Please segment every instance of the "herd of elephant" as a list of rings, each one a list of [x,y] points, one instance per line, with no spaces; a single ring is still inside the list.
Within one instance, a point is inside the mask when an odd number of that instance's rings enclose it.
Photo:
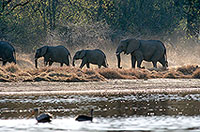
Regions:
[[[166,54],[166,49],[164,45],[161,41],[157,40],[139,40],[132,38],[128,38],[130,39],[121,40],[116,50],[116,54],[118,63],[118,68],[123,68],[120,66],[121,60],[120,54],[124,51],[124,54],[131,54],[132,69],[133,67],[134,69],[137,61],[137,67],[141,69],[141,64],[143,60],[147,61],[152,63],[155,68],[157,68],[157,62],[160,62],[164,68],[168,67],[167,55]],[[65,63],[68,67],[70,64],[69,58],[71,57],[69,50],[63,46],[59,45],[61,46],[44,46],[36,50],[35,57],[35,65],[36,69],[38,66],[37,62],[38,58],[43,57],[44,57],[44,64],[45,66],[49,65],[50,66],[55,62],[60,63],[60,66],[63,66]],[[90,64],[98,65],[99,69],[101,66],[108,67],[108,62],[107,64],[106,56],[102,50],[98,49],[93,49],[95,50],[83,50],[77,51],[73,57],[73,60],[72,65],[75,66],[75,60],[81,59],[82,61],[80,68],[84,67],[85,64],[88,68],[90,68]],[[2,61],[4,66],[7,62],[11,63],[12,62],[16,64],[16,60],[15,49],[10,43],[4,41],[0,41],[0,61]]]

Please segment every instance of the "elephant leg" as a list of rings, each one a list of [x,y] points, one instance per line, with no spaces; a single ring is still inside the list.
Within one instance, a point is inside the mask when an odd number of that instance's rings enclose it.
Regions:
[[[161,63],[164,68],[168,67],[168,62],[166,61],[164,56],[158,61]]]
[[[44,63],[44,66],[47,66],[48,64],[48,62],[46,60]]]
[[[48,65],[47,64],[47,63],[44,59],[44,66]]]
[[[101,65],[98,65],[98,68],[101,68]]]
[[[67,59],[67,62],[65,63],[68,67],[69,65],[69,59]]]
[[[3,61],[2,67],[3,66],[7,63],[7,61]]]
[[[50,66],[54,63],[52,61],[49,61],[49,66]]]
[[[87,62],[83,59],[81,64],[80,66],[81,70],[83,67],[86,63]]]
[[[137,67],[140,68],[141,68],[142,60],[138,60],[137,63]]]
[[[86,64],[88,69],[89,67],[90,69],[90,64],[89,63]]]
[[[154,68],[157,68],[157,62],[161,56],[161,52],[159,51],[160,50],[156,51],[153,55],[151,59],[153,64]]]
[[[85,64],[85,63],[82,62],[80,66],[81,70]]]
[[[131,55],[132,67],[133,68],[135,68],[136,60],[135,56],[133,55]]]
[[[152,61],[154,69],[155,68],[157,68],[157,61]]]
[[[69,66],[69,63],[64,63],[68,66]]]
[[[69,59],[67,57],[67,59],[64,63],[68,66],[69,66]]]
[[[106,64],[105,60],[102,65],[106,68],[108,67]]]
[[[143,59],[143,55],[141,51],[135,51],[134,54],[135,58],[137,62],[137,67],[140,68],[141,68],[141,65],[144,58]]]
[[[50,63],[49,58],[45,57],[44,57],[44,66],[47,66],[48,64],[49,61]]]

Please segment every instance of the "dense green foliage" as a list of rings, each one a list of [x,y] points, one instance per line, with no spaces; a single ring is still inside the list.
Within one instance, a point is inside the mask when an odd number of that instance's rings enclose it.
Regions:
[[[103,36],[103,39],[111,39],[111,40],[128,33],[134,36],[147,36],[151,38],[151,36],[165,36],[176,33],[177,34],[184,32],[185,34],[181,37],[188,38],[199,39],[200,29],[200,0],[0,0],[0,40],[7,40],[27,49],[31,47],[37,46],[45,42],[48,35],[53,33],[61,38],[65,38],[65,42],[72,45],[78,41],[72,40],[77,33],[77,35],[82,33],[81,37],[96,37],[98,38]]]

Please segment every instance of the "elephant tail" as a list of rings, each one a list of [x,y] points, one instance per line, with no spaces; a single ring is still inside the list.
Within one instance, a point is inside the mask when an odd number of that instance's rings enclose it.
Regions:
[[[106,58],[105,59],[105,63],[107,67],[109,66]]]
[[[164,54],[165,62],[165,66],[168,67],[168,63],[167,58],[166,48],[165,47]]]
[[[16,64],[16,53],[14,49],[13,52],[14,60],[15,62],[14,63]]]
[[[165,59],[167,62],[167,59],[166,48],[165,48],[164,53]]]

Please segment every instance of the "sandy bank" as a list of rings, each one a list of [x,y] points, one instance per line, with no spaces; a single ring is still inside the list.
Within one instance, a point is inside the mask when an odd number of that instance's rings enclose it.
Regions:
[[[117,79],[113,80],[104,81],[96,82],[48,82],[44,81],[38,82],[0,82],[0,96],[11,95],[47,95],[51,95],[56,94],[54,95],[65,94],[101,94],[105,95],[110,94],[124,94],[145,93],[200,93],[200,80],[198,79],[151,79],[143,80],[145,79],[126,80]]]

